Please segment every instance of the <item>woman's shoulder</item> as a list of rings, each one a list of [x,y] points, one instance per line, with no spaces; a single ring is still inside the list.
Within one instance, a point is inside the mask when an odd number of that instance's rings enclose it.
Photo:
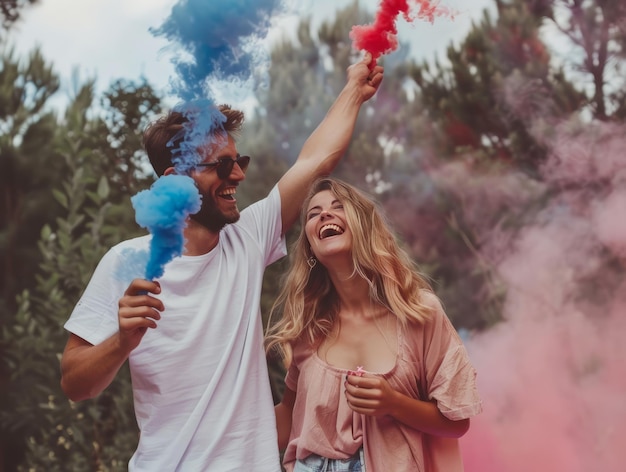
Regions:
[[[421,289],[419,293],[420,302],[431,312],[443,312],[443,307],[442,303],[440,299],[432,290],[428,289]]]
[[[424,342],[429,339],[440,334],[454,332],[454,329],[444,309],[443,304],[439,297],[433,291],[423,288],[420,292],[420,302],[423,306],[427,316],[420,322],[411,322],[406,327],[406,338],[409,342],[413,341]]]

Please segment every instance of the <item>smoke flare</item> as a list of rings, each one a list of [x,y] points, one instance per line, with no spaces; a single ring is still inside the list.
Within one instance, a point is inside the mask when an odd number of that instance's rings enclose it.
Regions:
[[[145,274],[146,279],[151,280],[162,277],[165,264],[174,258],[182,254],[184,244],[183,231],[187,216],[200,210],[201,199],[193,180],[189,177],[170,174],[159,178],[149,190],[142,191],[130,198],[136,213],[135,217],[138,224],[151,232],[150,253]]]
[[[456,12],[449,8],[439,5],[439,1],[423,0],[382,0],[377,11],[374,22],[370,25],[359,25],[353,26],[350,35],[355,49],[369,52],[372,56],[372,68],[380,56],[396,50],[398,45],[396,20],[401,15],[405,20],[410,23],[417,19],[425,20],[433,24],[436,17],[447,17],[454,19]]]

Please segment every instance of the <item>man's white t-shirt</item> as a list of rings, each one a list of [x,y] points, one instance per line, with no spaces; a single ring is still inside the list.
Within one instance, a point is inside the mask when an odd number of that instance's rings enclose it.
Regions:
[[[281,235],[280,196],[276,186],[268,197],[243,210],[239,221],[224,228],[220,234],[219,243],[210,253],[200,256],[181,256],[167,264],[162,278],[158,279],[163,292],[157,297],[166,305],[156,329],[149,329],[129,358],[133,387],[135,411],[140,431],[139,445],[129,464],[129,472],[177,471],[235,471],[280,472],[274,411],[263,347],[263,332],[260,311],[260,298],[264,268],[286,254],[285,240]],[[64,327],[95,346],[118,331],[118,302],[129,284],[115,277],[124,261],[124,250],[149,248],[150,235],[119,243],[103,257],[84,293]]]

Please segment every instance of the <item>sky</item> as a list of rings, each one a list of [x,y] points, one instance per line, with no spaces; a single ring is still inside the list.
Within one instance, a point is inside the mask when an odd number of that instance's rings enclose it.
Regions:
[[[47,60],[52,62],[61,79],[61,98],[71,95],[73,76],[78,73],[79,82],[96,77],[96,90],[105,91],[114,79],[122,78],[134,80],[145,76],[156,91],[167,97],[170,90],[169,82],[175,72],[171,62],[171,46],[165,38],[153,35],[148,29],[159,27],[170,14],[176,0],[40,0],[40,4],[25,10],[21,21],[14,26],[9,38],[19,55],[23,56],[38,46]],[[431,59],[444,53],[450,42],[462,40],[470,28],[473,20],[479,18],[485,8],[493,9],[493,0],[442,0],[442,4],[457,10],[459,14],[453,20],[437,19],[433,24],[423,21],[416,21],[410,24],[398,19],[399,40],[410,43],[412,54],[418,58]],[[350,4],[352,0],[287,0],[283,13],[273,21],[273,26],[268,32],[265,48],[280,37],[292,35],[299,18],[312,16],[314,27],[323,21],[332,18],[337,10]],[[361,0],[361,5],[374,12],[379,4],[378,0]],[[233,91],[217,90],[218,98],[230,101],[237,97],[227,96]]]

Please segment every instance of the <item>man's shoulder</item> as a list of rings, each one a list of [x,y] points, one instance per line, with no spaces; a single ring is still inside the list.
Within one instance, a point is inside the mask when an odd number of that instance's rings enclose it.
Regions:
[[[112,246],[110,250],[118,252],[127,249],[143,249],[149,246],[151,235],[148,234],[124,240]]]
[[[280,215],[281,208],[280,197],[277,186],[274,186],[268,195],[261,199],[254,202],[242,210],[240,214],[240,219],[232,225],[226,226],[245,226],[259,220],[263,222],[268,222],[269,215]]]
[[[266,196],[255,201],[249,205],[240,212],[243,214],[252,211],[257,207],[267,205],[280,205],[280,191],[279,193],[278,185],[274,185]]]

